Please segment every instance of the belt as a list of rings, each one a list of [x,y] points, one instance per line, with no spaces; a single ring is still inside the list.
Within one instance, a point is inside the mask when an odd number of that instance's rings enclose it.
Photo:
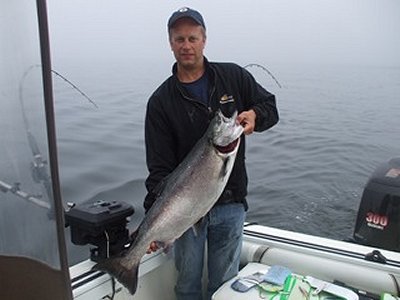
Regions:
[[[225,189],[222,194],[219,199],[218,198],[217,204],[222,204],[238,202],[243,202],[241,201],[237,201],[236,196],[235,198],[234,192],[230,189]]]
[[[244,206],[246,212],[248,209],[248,205],[246,199],[247,198],[237,197],[234,192],[234,191],[230,189],[226,189],[222,194],[218,200],[216,204],[217,205],[222,205],[232,203],[242,203]]]

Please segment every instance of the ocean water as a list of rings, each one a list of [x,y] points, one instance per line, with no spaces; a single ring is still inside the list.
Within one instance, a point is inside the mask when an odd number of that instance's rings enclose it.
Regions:
[[[369,177],[378,165],[400,155],[399,129],[400,125],[400,68],[356,66],[296,66],[274,65],[268,67],[283,87],[278,87],[271,77],[259,68],[249,69],[261,84],[276,95],[280,118],[279,124],[267,131],[249,136],[246,158],[249,177],[248,211],[247,221],[335,239],[345,239],[352,235],[357,212],[363,189]],[[64,202],[79,202],[95,199],[128,201],[135,207],[137,213],[131,226],[135,227],[143,215],[144,181],[147,175],[144,150],[144,116],[148,97],[153,91],[169,74],[169,67],[152,70],[151,74],[128,65],[107,67],[101,66],[93,72],[81,72],[72,69],[63,75],[70,79],[96,103],[97,108],[61,79],[54,77],[57,128],[62,191]]]

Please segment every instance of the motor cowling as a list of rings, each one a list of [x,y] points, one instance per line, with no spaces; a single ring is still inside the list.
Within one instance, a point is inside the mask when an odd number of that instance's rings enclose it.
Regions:
[[[368,181],[363,192],[359,208],[353,237],[357,243],[389,250],[400,251],[400,158],[393,158],[388,162],[381,165],[377,168]]]
[[[74,245],[91,245],[96,247],[90,249],[91,253],[91,259],[94,261],[99,261],[115,255],[119,253],[125,249],[125,245],[129,242],[129,232],[127,228],[128,219],[134,212],[134,208],[130,205],[121,201],[111,201],[95,200],[77,204],[64,214],[67,225],[71,230],[71,240]]]

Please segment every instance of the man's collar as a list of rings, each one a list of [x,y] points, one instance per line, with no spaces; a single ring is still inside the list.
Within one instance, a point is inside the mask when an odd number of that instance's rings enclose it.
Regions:
[[[177,62],[175,62],[172,67],[172,74],[176,76],[177,74]],[[206,73],[209,67],[209,63],[208,59],[204,56],[203,55],[205,68]]]

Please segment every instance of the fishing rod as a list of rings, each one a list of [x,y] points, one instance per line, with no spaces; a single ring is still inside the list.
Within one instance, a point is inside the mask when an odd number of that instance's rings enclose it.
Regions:
[[[44,188],[49,200],[53,198],[52,188],[51,177],[48,172],[48,161],[43,157],[36,139],[31,130],[26,111],[23,92],[25,80],[28,75],[33,69],[42,67],[39,65],[32,65],[26,69],[21,78],[19,84],[19,100],[21,107],[22,117],[25,131],[27,136],[27,140],[33,157],[31,164],[31,175],[34,181],[41,184]],[[0,180],[0,191],[5,193],[10,192],[23,199],[37,205],[38,206],[49,210],[49,217],[51,218],[54,214],[54,209],[53,205],[41,199],[44,195],[33,195],[21,190],[21,183],[18,182],[10,184]],[[81,90],[69,80],[58,72],[51,69],[51,72],[65,81],[77,91],[94,106],[98,108],[97,104],[91,99]]]
[[[243,67],[246,69],[250,68],[251,67],[257,67],[261,69],[269,75],[275,82],[279,88],[282,88],[281,84],[278,81],[272,73],[265,67],[259,64],[255,63],[250,63]]]
[[[50,211],[51,207],[50,204],[44,201],[39,199],[40,195],[38,196],[32,195],[25,192],[20,189],[20,183],[15,183],[12,185],[10,185],[0,180],[0,191],[4,192],[5,193],[10,192],[23,199],[33,203],[43,208],[49,209]]]

